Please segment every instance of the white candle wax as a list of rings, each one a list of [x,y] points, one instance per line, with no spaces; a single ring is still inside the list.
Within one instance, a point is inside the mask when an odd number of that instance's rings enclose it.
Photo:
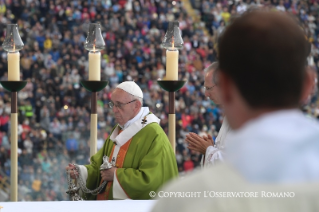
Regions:
[[[20,53],[18,52],[8,52],[8,81],[20,81]]]
[[[101,56],[100,52],[89,52],[89,81],[100,81],[100,74],[101,60]]]
[[[176,49],[172,50],[167,50],[166,53],[166,75],[165,80],[178,80],[178,61],[179,51]]]

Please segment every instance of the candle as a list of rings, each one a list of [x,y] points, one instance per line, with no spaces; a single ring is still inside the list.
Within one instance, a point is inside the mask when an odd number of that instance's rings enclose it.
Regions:
[[[8,52],[8,81],[20,81],[20,53],[18,52]]]
[[[100,52],[94,50],[96,49],[94,47],[93,52],[89,52],[89,81],[100,81],[100,72],[101,56]]]
[[[179,52],[178,50],[174,48],[174,38],[173,36],[172,43],[172,48],[167,50],[166,53],[166,75],[165,80],[178,80],[178,60]]]
[[[178,80],[178,61],[179,51],[177,49],[173,49],[171,50],[167,50],[166,53],[166,80]]]

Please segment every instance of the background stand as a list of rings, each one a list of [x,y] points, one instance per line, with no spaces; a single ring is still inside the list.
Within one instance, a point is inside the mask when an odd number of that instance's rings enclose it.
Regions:
[[[18,156],[17,152],[18,146],[18,113],[17,96],[17,92],[24,88],[27,83],[27,81],[0,81],[1,84],[7,91],[11,92],[11,116],[10,120],[11,126],[11,162],[10,183],[10,190],[11,198],[10,196],[11,201],[16,202],[18,201]]]
[[[186,82],[187,81],[169,80],[159,80],[157,81],[161,88],[169,92],[169,114],[168,133],[168,137],[169,139],[174,152],[175,154],[175,150],[176,130],[176,125],[175,106],[175,92],[182,88]]]
[[[81,85],[87,90],[91,92],[91,116],[90,136],[90,157],[94,155],[97,151],[97,104],[97,92],[101,91],[102,90],[108,85],[108,81],[81,81]]]

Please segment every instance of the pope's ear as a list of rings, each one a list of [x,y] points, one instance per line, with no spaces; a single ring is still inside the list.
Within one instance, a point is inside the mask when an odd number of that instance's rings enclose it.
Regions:
[[[223,103],[224,104],[230,102],[232,97],[231,96],[231,81],[228,75],[222,72],[219,72],[218,75],[218,84],[220,88],[220,94],[221,100]]]
[[[141,108],[142,106],[141,102],[137,99],[136,101],[136,105],[135,103],[137,109]]]
[[[302,104],[306,104],[310,102],[309,101],[310,99],[315,86],[315,74],[314,69],[313,71],[311,67],[307,67],[305,71],[305,77],[304,79],[302,92],[301,97],[301,102]]]

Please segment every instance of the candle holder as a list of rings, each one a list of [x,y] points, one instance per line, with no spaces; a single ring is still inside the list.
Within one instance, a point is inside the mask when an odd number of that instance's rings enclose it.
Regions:
[[[165,80],[159,80],[157,81],[161,88],[169,92],[169,113],[168,118],[169,116],[168,129],[168,137],[175,154],[176,127],[175,104],[175,92],[179,90],[187,82],[183,80],[178,80],[178,49],[182,49],[183,45],[183,41],[179,27],[179,22],[175,21],[173,22],[169,22],[168,28],[161,45],[163,48],[167,49],[166,54],[166,73]]]
[[[86,42],[85,40],[84,48],[90,51],[100,51],[104,49],[105,47],[105,43],[101,33],[101,28],[100,24],[96,23],[90,23],[89,25],[89,29],[87,35]]]
[[[186,80],[179,80],[173,81],[175,80],[157,80],[157,81],[161,88],[165,90],[166,91],[171,92],[175,92],[182,88],[186,82]]]
[[[21,90],[26,86],[27,82],[28,81],[0,81],[0,83],[5,89],[6,90],[10,92],[17,92]]]
[[[100,51],[104,49],[105,47],[105,43],[102,36],[101,32],[101,28],[100,24],[92,23],[89,26],[89,28],[84,46],[84,48],[88,50],[89,52],[89,81],[100,81],[100,79],[101,55]]]
[[[80,83],[86,90],[91,92],[91,120],[90,139],[90,157],[94,155],[96,153],[97,149],[97,92],[101,91],[102,90],[108,85],[108,81],[81,81]]]
[[[16,24],[7,24],[6,33],[6,35],[4,41],[2,45],[3,49],[9,52],[16,52],[20,50],[24,47],[24,44],[20,37],[19,32],[18,25]]]
[[[98,92],[102,90],[108,85],[108,81],[82,81],[80,82],[83,87],[88,91],[93,92]]]
[[[101,55],[100,51],[105,48],[105,43],[101,33],[101,28],[100,24],[90,23],[84,48],[89,51],[89,77],[88,81],[81,81],[81,85],[87,90],[91,92],[91,117],[90,140],[90,156],[92,156],[96,153],[97,149],[97,93],[106,87],[109,81],[101,81],[100,79]]]
[[[173,48],[171,47],[178,49],[182,49],[184,44],[183,41],[179,27],[179,22],[177,21],[172,21],[174,22],[169,22],[168,28],[166,33],[163,39],[161,44],[162,48],[169,49]],[[172,43],[174,43],[174,46],[172,46]]]
[[[8,52],[7,56],[8,60],[8,81],[0,81],[1,85],[8,91],[11,92],[11,115],[10,119],[11,127],[11,168],[10,185],[11,201],[15,202],[18,201],[18,156],[17,152],[18,146],[18,113],[17,96],[17,92],[24,88],[27,83],[26,81],[20,81],[20,54],[18,51],[22,49],[24,45],[19,34],[19,32],[17,24],[8,24],[6,30],[6,35],[4,41],[2,45],[3,49]]]
[[[176,134],[176,130],[175,125],[176,127],[175,121],[176,123],[175,112],[175,92],[177,91],[185,85],[186,81],[187,80],[157,80],[158,83],[162,89],[169,92],[169,101],[168,99],[169,105],[169,120],[168,125],[169,130],[168,133],[168,137],[169,139],[174,152],[175,154],[175,146]]]

